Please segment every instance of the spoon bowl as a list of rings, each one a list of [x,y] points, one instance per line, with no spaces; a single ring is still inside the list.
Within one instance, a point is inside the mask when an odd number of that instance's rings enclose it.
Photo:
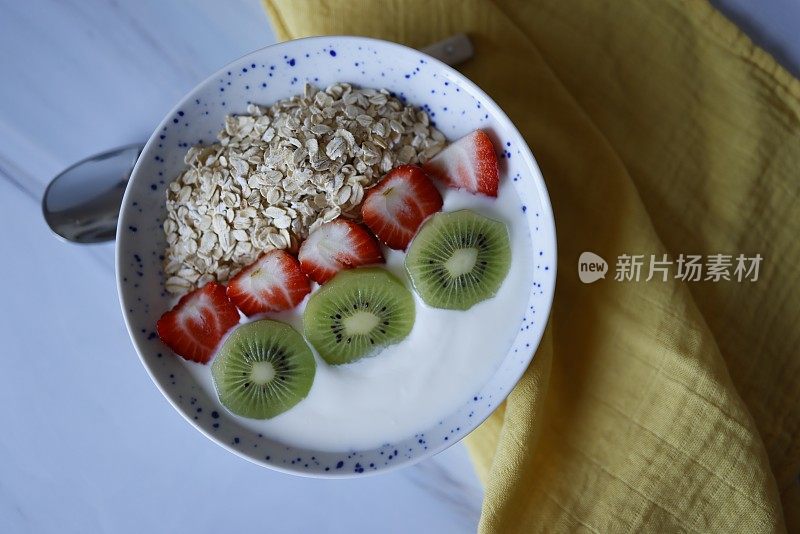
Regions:
[[[51,229],[55,234],[67,241],[89,244],[114,240],[121,203],[129,177],[138,158],[144,148],[144,144],[132,144],[105,152],[80,161],[62,172],[53,179],[45,190],[42,201],[43,216]]]

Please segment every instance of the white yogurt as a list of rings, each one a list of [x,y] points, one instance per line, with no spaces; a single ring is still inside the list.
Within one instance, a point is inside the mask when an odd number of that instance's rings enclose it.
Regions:
[[[491,377],[509,350],[523,318],[533,280],[533,251],[520,200],[510,184],[502,184],[497,200],[450,189],[443,191],[445,212],[467,208],[506,223],[511,238],[512,258],[510,270],[497,295],[464,311],[445,310],[428,307],[413,290],[403,265],[405,253],[384,248],[388,269],[405,282],[414,295],[416,306],[416,319],[410,335],[399,343],[382,349],[375,356],[342,366],[329,366],[315,353],[318,368],[309,396],[287,412],[269,420],[239,419],[245,426],[288,445],[327,451],[363,450],[402,440],[426,430],[467,403]],[[196,379],[216,399],[209,366],[187,364]],[[291,324],[301,333],[304,302],[295,311],[270,316]]]

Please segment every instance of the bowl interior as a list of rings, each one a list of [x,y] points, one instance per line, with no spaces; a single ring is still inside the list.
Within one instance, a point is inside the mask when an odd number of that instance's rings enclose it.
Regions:
[[[161,391],[187,420],[214,441],[249,460],[275,469],[313,476],[351,476],[389,470],[427,457],[460,440],[486,418],[506,397],[528,365],[539,342],[549,313],[555,284],[555,235],[552,213],[542,176],[525,142],[499,107],[469,80],[447,66],[415,50],[384,41],[351,37],[318,37],[287,42],[265,48],[238,59],[196,87],[167,116],[152,135],[137,164],[125,193],[117,234],[117,272],[121,304],[130,335],[147,370]],[[165,187],[184,167],[183,158],[189,145],[213,143],[227,113],[245,113],[249,102],[268,105],[301,92],[305,81],[321,87],[340,81],[366,87],[385,88],[429,113],[436,125],[451,141],[479,127],[490,132],[498,148],[502,147],[501,179],[511,181],[520,198],[534,249],[534,280],[525,317],[510,350],[491,380],[457,412],[449,415],[432,428],[421,428],[417,435],[370,450],[322,451],[291,447],[252,431],[218,406],[193,379],[182,362],[161,343],[153,329],[158,317],[170,306],[171,298],[165,290],[161,262],[166,243],[163,233]]]

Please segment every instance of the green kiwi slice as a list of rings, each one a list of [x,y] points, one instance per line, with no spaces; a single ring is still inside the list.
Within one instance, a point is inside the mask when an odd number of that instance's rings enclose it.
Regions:
[[[234,414],[253,419],[268,419],[286,411],[306,397],[311,388],[315,376],[316,366],[313,354],[301,335],[289,325],[271,320],[258,320],[238,327],[223,344],[212,365],[212,377],[220,400],[224,406]]]
[[[497,293],[510,268],[511,252],[508,230],[504,224],[467,210],[436,214],[426,221],[411,243],[405,262],[406,268],[419,295],[428,305],[438,308],[465,310]]]
[[[373,354],[381,347],[399,342],[409,334],[414,323],[415,311],[413,296],[400,280],[385,270],[378,268],[359,268],[339,272],[308,300],[304,314],[304,329],[306,337],[327,363],[334,365],[345,364]]]

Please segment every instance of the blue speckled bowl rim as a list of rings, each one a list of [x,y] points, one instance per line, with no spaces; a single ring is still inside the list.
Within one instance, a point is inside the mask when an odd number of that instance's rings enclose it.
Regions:
[[[520,133],[502,109],[472,81],[451,67],[420,51],[401,44],[379,39],[357,36],[337,35],[310,37],[277,43],[251,52],[231,61],[196,85],[169,111],[153,132],[142,150],[142,154],[147,154],[152,145],[158,142],[159,133],[172,117],[192,99],[195,91],[221,77],[234,65],[267,49],[290,47],[298,41],[309,42],[318,41],[327,45],[357,41],[365,44],[374,43],[396,49],[400,52],[415,54],[441,69],[465,87],[488,109],[492,111],[493,116],[522,141],[518,152],[538,174],[535,178],[535,184],[540,202],[547,242],[552,245],[548,252],[553,268],[543,275],[547,292],[544,301],[546,308],[545,318],[538,321],[534,327],[533,340],[527,364],[523,366],[497,400],[494,408],[481,417],[474,418],[454,439],[440,443],[411,458],[396,462],[378,470],[355,472],[310,472],[255,458],[214,436],[190,418],[189,414],[172,398],[172,394],[158,381],[153,370],[143,355],[145,349],[140,343],[126,312],[121,274],[124,270],[119,244],[129,203],[130,185],[135,180],[142,161],[141,156],[133,170],[122,201],[118,222],[115,255],[118,295],[122,312],[129,335],[140,359],[151,379],[161,393],[182,417],[210,440],[234,454],[257,465],[288,474],[312,478],[352,478],[384,473],[412,465],[433,456],[459,442],[488,418],[511,392],[533,360],[546,328],[554,297],[557,266],[557,245],[553,212],[546,186],[535,158]]]

